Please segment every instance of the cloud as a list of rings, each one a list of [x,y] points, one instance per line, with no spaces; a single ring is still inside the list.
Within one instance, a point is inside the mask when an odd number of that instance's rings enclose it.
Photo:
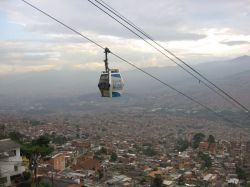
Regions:
[[[60,59],[60,54],[52,48],[50,44],[44,45],[44,43],[29,41],[30,42],[24,41],[0,41],[0,64],[2,64],[9,65],[7,64],[16,65],[20,65],[24,66],[33,65],[43,65],[49,63],[47,62],[57,61],[59,57]]]
[[[249,49],[246,45],[250,42],[249,35],[250,29],[248,25],[250,17],[250,6],[247,0],[238,1],[232,0],[212,1],[201,1],[187,0],[188,1],[163,0],[155,1],[143,0],[136,1],[132,0],[123,1],[107,0],[105,1],[112,6],[147,32],[168,49],[172,51],[189,62],[202,62],[212,58],[231,57],[249,54]],[[0,24],[2,18],[7,26],[2,28],[7,32],[14,33],[13,39],[7,39],[2,35],[0,38],[0,64],[6,68],[13,67],[29,71],[37,67],[45,67],[54,69],[73,68],[100,69],[103,62],[103,51],[83,38],[74,34],[73,32],[67,29],[18,0],[2,0],[0,3]],[[111,50],[141,67],[172,65],[167,59],[107,16],[101,12],[87,1],[77,0],[73,1],[59,0],[28,0],[33,4],[39,7],[105,47],[109,47]],[[122,69],[129,69],[130,67],[124,64],[114,57],[110,56],[111,65],[120,67]]]
[[[100,35],[111,35],[127,39],[128,38],[138,38],[132,34],[106,15],[105,15],[87,1],[74,1],[74,3],[70,3],[66,1],[63,2],[56,0],[52,2],[47,0],[43,1],[30,1],[34,4],[57,18],[65,23],[70,25],[81,32],[96,33]],[[146,11],[153,5],[148,1],[144,2],[141,1],[137,3],[143,4],[144,9],[138,13],[134,12],[126,11],[123,9],[128,17],[133,13],[135,23],[140,26],[155,37],[158,40],[186,40],[199,39],[206,36],[201,34],[197,34],[188,29],[183,29],[185,22],[182,10],[172,2],[170,7],[169,3],[159,2],[163,7],[167,7],[167,10],[165,10],[159,14],[160,7],[153,9],[151,7],[151,13]],[[33,9],[21,2],[16,2],[12,0],[12,3],[2,3],[2,9],[7,15],[11,22],[22,25],[27,32],[35,32],[45,34],[72,34],[72,31],[67,29]],[[133,7],[135,2],[129,1],[124,5],[128,6],[128,10]],[[125,4],[119,3],[118,9]],[[174,10],[176,7],[178,11]],[[109,4],[115,4],[113,2]],[[58,7],[55,10],[54,7]]]
[[[224,42],[220,42],[223,44],[229,45],[230,46],[239,45],[243,45],[247,44],[250,45],[250,42],[248,41],[226,41]]]
[[[136,1],[129,0],[125,2],[110,0],[105,1],[116,9],[150,34],[154,36],[155,39],[167,41],[176,40],[198,40],[207,36],[199,32],[199,34],[193,31],[205,27],[219,27],[236,28],[242,32],[250,31],[246,24],[249,19],[249,4],[245,1],[224,1],[216,2],[216,7],[211,1],[207,2],[188,1],[182,2],[178,2],[173,0],[167,1],[160,0],[156,2],[141,0]],[[111,35],[127,39],[136,37],[87,1],[83,1],[77,0],[73,2],[56,0],[52,1],[47,0],[39,1],[29,0],[34,4],[57,18],[65,23],[70,25],[81,32],[95,33],[99,35]],[[24,29],[28,32],[35,32],[45,34],[72,34],[72,32],[23,3],[16,0],[10,0],[11,3],[4,1],[0,4],[3,12],[6,12],[7,16],[13,23],[17,23],[24,26]]]
[[[16,73],[21,73],[32,72],[36,72],[47,71],[52,69],[56,69],[56,67],[50,64],[46,65],[31,65],[27,66],[19,65],[14,65],[0,64],[0,74],[5,75],[3,74]]]
[[[77,69],[81,69],[85,70],[86,69],[91,70],[95,70],[95,71],[97,70],[102,71],[104,66],[103,63],[99,62],[101,63],[93,62],[91,63],[90,61],[89,63],[81,64],[77,64],[73,66],[73,67]]]

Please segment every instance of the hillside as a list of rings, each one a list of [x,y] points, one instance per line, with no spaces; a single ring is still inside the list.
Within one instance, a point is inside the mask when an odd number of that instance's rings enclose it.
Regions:
[[[53,100],[70,101],[74,100],[100,102],[106,103],[105,99],[99,97],[97,85],[99,72],[69,71],[44,71],[44,72],[20,74],[14,75],[2,76],[0,80],[0,102],[1,106],[12,106],[25,103],[29,103],[44,102]],[[193,103],[174,92],[152,79],[146,76],[137,70],[123,72],[123,76],[125,83],[125,90],[124,97],[114,102],[118,105],[119,103],[135,105],[161,105],[171,107],[187,108],[196,107]],[[212,62],[196,65],[195,68],[234,97],[245,104],[250,108],[250,102],[249,98],[250,88],[250,56],[243,56],[228,61]],[[232,109],[231,105],[226,103],[219,97],[205,87],[192,77],[177,67],[164,67],[162,68],[147,68],[146,70],[191,96],[204,103],[216,109]]]

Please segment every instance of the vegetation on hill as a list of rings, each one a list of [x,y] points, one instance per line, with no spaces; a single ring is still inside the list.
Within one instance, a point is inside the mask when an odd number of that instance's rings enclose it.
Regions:
[[[192,146],[194,149],[198,148],[199,144],[200,144],[200,142],[204,140],[205,136],[203,133],[196,133],[193,137],[192,142]]]

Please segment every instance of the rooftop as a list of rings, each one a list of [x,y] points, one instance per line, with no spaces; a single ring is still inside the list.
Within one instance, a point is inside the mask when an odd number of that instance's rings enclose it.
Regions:
[[[20,148],[20,145],[19,144],[15,142],[10,139],[3,139],[1,140],[0,141],[0,153],[1,153],[13,150],[13,149]]]
[[[239,179],[235,178],[232,178],[228,180],[228,183],[231,184],[238,184],[239,183]]]

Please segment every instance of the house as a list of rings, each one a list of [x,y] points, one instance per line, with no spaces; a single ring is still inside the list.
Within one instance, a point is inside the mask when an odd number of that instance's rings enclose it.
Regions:
[[[73,141],[72,143],[72,147],[75,147],[77,151],[78,156],[79,155],[82,155],[89,151],[91,147],[90,143],[83,142],[77,141]]]
[[[211,185],[212,187],[216,181],[217,177],[217,176],[218,175],[209,173],[204,176],[203,177],[203,184],[209,186]]]
[[[54,170],[59,171],[61,171],[65,169],[65,158],[64,154],[60,153],[59,153],[55,155],[51,158],[51,163]]]
[[[115,175],[117,176],[113,176],[113,178],[105,182],[107,186],[112,186],[117,187],[115,186],[127,187],[131,187],[132,185],[132,178],[128,177],[124,175]]]
[[[25,170],[25,168],[26,167],[22,166],[22,158],[20,155],[20,145],[9,139],[2,139],[4,140],[0,140],[0,185],[7,186],[11,186],[13,181],[15,180],[15,177],[20,177]]]
[[[206,152],[207,151],[209,147],[209,143],[206,141],[204,142],[200,142],[199,146],[199,150],[203,152]]]
[[[101,167],[101,165],[99,161],[95,159],[87,157],[80,157],[79,159],[78,157],[77,164],[72,166],[73,169],[76,170],[82,169],[83,170],[92,170],[96,171],[100,169]]]
[[[163,185],[170,187],[171,187],[175,186],[174,181],[164,180],[163,181]]]
[[[210,152],[210,153],[215,155],[216,153],[216,144],[214,143],[210,143],[206,141],[202,142],[200,142],[199,146],[199,150],[203,152],[208,152],[206,151]]]
[[[164,173],[160,170],[156,170],[158,171],[153,171],[148,174],[148,176],[149,176],[153,178],[157,175],[162,175]]]
[[[60,179],[54,178],[53,181],[53,186],[56,187],[82,187],[83,185],[84,184],[79,184],[75,181],[68,179]],[[52,180],[51,182],[51,177],[46,176],[42,176],[41,178],[40,176],[40,183],[51,184]],[[51,186],[50,184],[49,186]]]
[[[239,179],[235,178],[230,178],[228,181],[228,186],[231,187],[240,187],[240,184]]]

